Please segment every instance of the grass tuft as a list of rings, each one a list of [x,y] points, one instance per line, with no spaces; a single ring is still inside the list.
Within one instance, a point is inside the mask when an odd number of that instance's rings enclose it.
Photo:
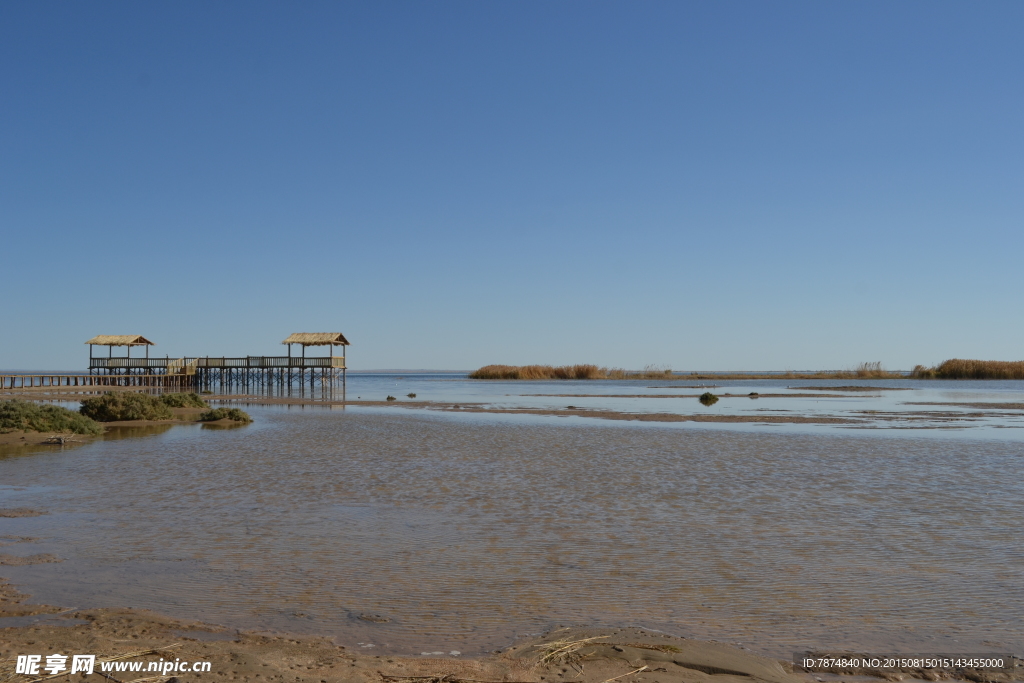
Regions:
[[[699,402],[705,406],[709,406],[713,405],[718,402],[719,398],[710,392],[704,392],[699,398]]]
[[[229,419],[233,421],[244,423],[251,423],[253,420],[247,413],[237,408],[222,408],[224,407],[209,410],[201,414],[199,419],[204,422],[213,421],[224,419]]]
[[[174,415],[167,404],[157,397],[146,394],[127,392],[115,392],[83,400],[79,412],[84,416],[100,422],[146,420],[162,420],[173,419]]]
[[[20,400],[0,400],[0,433],[9,433],[17,430],[43,432],[68,432],[93,435],[102,433],[103,427],[92,419],[62,407],[46,404],[41,405]]]

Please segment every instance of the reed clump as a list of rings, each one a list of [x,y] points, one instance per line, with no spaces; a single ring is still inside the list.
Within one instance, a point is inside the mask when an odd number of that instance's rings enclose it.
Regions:
[[[860,364],[852,371],[855,378],[862,379],[879,379],[900,378],[904,376],[899,373],[895,373],[887,371],[883,368],[881,362],[865,362]]]
[[[162,402],[169,407],[174,408],[209,408],[208,403],[194,392],[190,393],[176,393],[164,394],[159,397]]]
[[[1006,380],[1024,380],[1024,361],[991,361],[960,359],[950,359],[930,368],[919,364],[911,371],[911,377],[917,379],[983,379]]]
[[[648,365],[641,371],[629,371],[619,368],[607,370],[605,379],[640,380],[655,380],[676,379],[680,376],[674,374],[670,367],[652,365]]]
[[[16,431],[55,432],[69,432],[79,434],[96,435],[102,433],[103,427],[88,417],[62,407],[47,404],[41,405],[20,400],[0,400],[0,433],[8,433]]]
[[[145,394],[126,392],[115,392],[83,400],[81,404],[80,413],[87,417],[100,422],[148,420],[167,420],[175,418],[169,406],[158,397]]]
[[[244,423],[250,423],[254,420],[246,412],[236,408],[222,408],[224,407],[209,410],[201,414],[199,420],[206,422],[227,419],[237,422]]]
[[[505,365],[490,365],[482,367],[469,375],[470,379],[511,380],[579,379],[608,379],[608,370],[591,364],[578,364],[562,366],[538,365],[515,366]]]
[[[641,371],[625,370],[621,368],[604,368],[588,364],[580,364],[572,366],[485,366],[469,374],[471,380],[663,380],[675,378],[670,368],[661,368],[654,366],[648,366]]]

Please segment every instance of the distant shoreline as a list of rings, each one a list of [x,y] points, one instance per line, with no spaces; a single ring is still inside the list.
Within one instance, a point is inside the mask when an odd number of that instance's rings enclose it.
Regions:
[[[588,364],[566,365],[562,366],[536,365],[515,366],[494,364],[481,367],[469,374],[469,379],[488,380],[683,380],[793,379],[798,380],[974,379],[1024,380],[1024,361],[994,361],[950,359],[932,367],[918,365],[911,371],[891,371],[883,369],[880,362],[862,363],[851,370],[758,372],[673,372],[668,369],[647,369],[640,371],[631,371]]]

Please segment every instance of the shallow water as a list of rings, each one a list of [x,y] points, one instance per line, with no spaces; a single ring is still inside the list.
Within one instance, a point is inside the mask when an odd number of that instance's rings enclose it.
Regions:
[[[411,400],[478,405],[485,408],[558,410],[568,408],[635,413],[662,413],[678,415],[736,415],[748,417],[795,415],[853,420],[853,425],[785,425],[788,432],[819,433],[868,429],[897,430],[935,430],[969,433],[969,438],[994,438],[1024,442],[1024,381],[848,380],[687,380],[678,378],[670,381],[465,381],[465,375],[394,375],[352,374],[346,398],[381,401],[391,394],[399,402]],[[711,407],[700,404],[696,397],[709,390],[721,399]],[[843,391],[850,386],[871,387],[872,391]]]
[[[530,416],[466,415],[390,409],[253,407],[255,425],[229,431],[184,425],[153,435],[0,459],[0,507],[42,507],[50,515],[0,520],[0,534],[40,538],[0,549],[12,554],[54,553],[64,563],[0,569],[38,600],[67,607],[132,606],[239,628],[330,634],[344,644],[389,652],[458,651],[468,654],[505,645],[516,636],[568,624],[641,625],[687,636],[738,642],[779,657],[804,648],[867,648],[890,651],[1024,651],[1024,484],[1019,476],[1022,444],[997,429],[878,431],[804,431],[753,426],[729,430]],[[420,380],[411,390],[428,400],[496,400],[495,384]],[[607,393],[608,383],[549,383],[564,393]],[[506,383],[521,393],[537,393],[538,384]],[[972,392],[961,384],[932,391]],[[365,621],[359,616],[382,615],[387,622]]]

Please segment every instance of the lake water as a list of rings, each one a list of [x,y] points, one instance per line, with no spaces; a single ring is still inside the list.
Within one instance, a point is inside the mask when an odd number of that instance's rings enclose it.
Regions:
[[[704,391],[658,387],[652,382],[472,382],[452,376],[350,376],[348,398],[417,395],[417,400],[504,407],[564,408],[567,404],[635,412],[768,411],[867,417],[858,425],[637,423],[583,418],[402,409],[307,406],[251,406],[254,425],[228,430],[189,425],[69,448],[0,457],[0,507],[31,507],[49,511],[38,517],[0,518],[0,535],[38,537],[0,549],[11,554],[53,553],[62,563],[0,568],[0,572],[38,600],[67,607],[129,606],[246,629],[333,635],[343,644],[386,652],[481,652],[558,625],[640,625],[686,636],[736,642],[777,657],[805,648],[858,648],[879,651],[1024,652],[1024,436],[1021,410],[925,404],[1024,402],[1024,382],[869,382],[912,389],[856,393],[843,398],[746,398],[746,393],[809,393],[785,387],[828,386],[828,382],[780,380],[721,382],[714,392],[739,394],[706,409],[694,399],[640,397]],[[914,420],[876,419],[865,413],[930,413]]]

